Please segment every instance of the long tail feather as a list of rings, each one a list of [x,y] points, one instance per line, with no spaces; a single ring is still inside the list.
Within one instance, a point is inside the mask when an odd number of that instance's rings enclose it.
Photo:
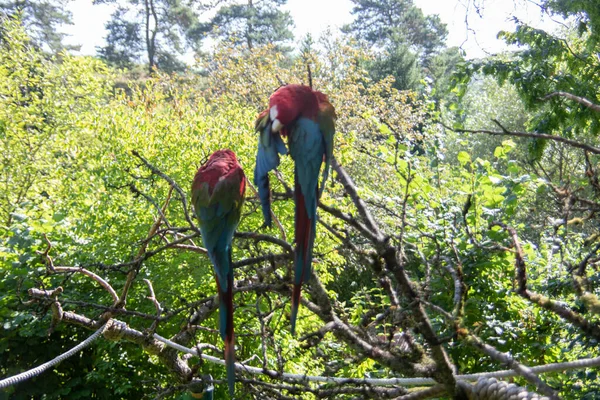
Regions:
[[[235,347],[234,339],[234,335],[232,331],[231,336],[227,336],[225,340],[225,345],[224,352],[226,365],[227,377],[229,393],[232,398],[234,396],[235,376],[235,352],[234,345]]]
[[[227,275],[227,290],[223,291],[219,282],[217,282],[219,287],[219,301],[220,323],[220,334],[224,342],[224,351],[226,366],[227,378],[230,396],[234,396],[235,372],[235,343],[234,330],[233,307],[233,272],[231,269]],[[229,259],[231,256],[229,253]]]
[[[315,201],[308,205],[311,209],[311,214],[315,217],[309,218],[305,201],[305,197],[302,193],[300,185],[296,182],[295,191],[296,202],[295,238],[296,242],[295,255],[295,271],[291,310],[291,333],[295,336],[295,326],[301,294],[302,284],[310,279],[312,275],[312,257],[315,235],[316,221],[316,196],[312,196]]]
[[[291,334],[295,336],[295,328],[298,311],[300,301],[301,289],[301,283],[299,284],[294,284],[293,287],[291,305]]]

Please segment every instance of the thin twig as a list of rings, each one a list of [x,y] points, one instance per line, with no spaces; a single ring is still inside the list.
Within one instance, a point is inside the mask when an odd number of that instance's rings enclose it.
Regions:
[[[462,133],[482,133],[490,135],[503,136],[507,136],[526,137],[531,138],[552,140],[558,142],[564,143],[568,145],[588,151],[595,154],[600,154],[600,148],[559,136],[542,133],[537,133],[514,131],[504,130],[500,131],[496,131],[481,129],[477,130],[467,129],[461,129],[453,128],[442,123],[441,125],[452,131]]]
[[[159,320],[163,310],[160,303],[157,299],[154,292],[153,286],[150,280],[146,279],[142,280],[147,284],[150,294],[151,295],[146,298],[152,301],[155,306],[156,310],[157,319],[153,322],[151,326],[150,331],[153,332],[155,331]]]
[[[76,267],[54,266],[53,261],[49,254],[52,248],[52,244],[46,234],[42,234],[47,244],[47,247],[43,253],[40,253],[45,257],[48,270],[50,273],[63,272],[67,272],[80,273],[85,275],[91,278],[97,282],[106,290],[107,290],[112,297],[114,301],[118,301],[118,296],[116,292],[109,283],[98,275],[82,267]]]
[[[114,302],[118,301],[119,298],[116,292],[109,283],[102,278],[96,274],[90,271],[80,267],[67,267],[59,266],[54,268],[53,272],[68,272],[81,273],[91,278],[100,284],[103,288],[107,290],[112,297]]]
[[[127,276],[120,298],[115,302],[114,307],[119,308],[125,306],[128,292],[138,272],[139,265],[141,264],[141,257],[145,254],[150,238],[152,238],[161,225],[162,218],[170,201],[173,188],[173,185],[169,191],[166,199],[162,207],[162,211],[156,219],[149,231],[147,238],[143,243],[138,252],[134,260],[139,260],[130,271]],[[138,156],[143,159],[139,154]]]

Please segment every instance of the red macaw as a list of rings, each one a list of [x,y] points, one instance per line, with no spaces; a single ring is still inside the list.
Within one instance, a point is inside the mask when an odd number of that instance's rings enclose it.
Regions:
[[[229,392],[233,397],[235,376],[234,334],[233,311],[233,268],[231,256],[231,245],[234,233],[240,221],[242,207],[245,199],[246,178],[233,150],[220,150],[213,153],[205,164],[199,168],[194,178],[192,186],[192,199],[195,212],[198,218],[203,241],[214,269],[219,297],[220,312],[220,334],[225,344],[225,357]]]
[[[280,136],[288,136],[289,153],[295,162],[294,174],[295,178],[295,271],[291,313],[291,331],[294,335],[302,284],[310,279],[312,271],[312,256],[315,237],[317,201],[322,192],[329,173],[329,169],[333,153],[333,139],[335,131],[335,110],[328,100],[327,96],[304,85],[287,85],[278,89],[270,98],[269,109],[261,113],[256,122],[256,129],[260,134],[254,179],[258,188],[266,227],[271,225],[270,204],[270,196],[268,172],[278,166],[280,161],[279,155],[287,154],[287,150]],[[320,189],[318,188],[319,172],[324,160],[325,162]]]

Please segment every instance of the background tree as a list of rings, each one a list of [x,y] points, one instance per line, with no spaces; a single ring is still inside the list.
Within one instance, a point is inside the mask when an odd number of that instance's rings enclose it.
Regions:
[[[291,30],[293,22],[289,12],[280,10],[281,6],[286,4],[288,0],[244,0],[243,2],[235,1],[228,1],[217,10],[216,14],[204,28],[214,37],[219,38],[239,44],[244,43],[250,51],[256,46],[274,44],[282,50],[290,50],[286,45],[293,37]]]
[[[354,21],[344,27],[342,31],[353,36],[380,51],[376,59],[369,67],[373,77],[379,79],[389,75],[394,76],[396,80],[395,87],[399,89],[415,89],[419,81],[424,75],[424,70],[430,66],[435,55],[445,47],[445,41],[447,34],[446,25],[442,23],[437,15],[426,15],[410,0],[352,0],[354,4],[352,13],[355,17]]]
[[[120,68],[129,68],[141,60],[146,48],[144,38],[140,35],[143,33],[140,24],[127,18],[128,9],[124,8],[118,8],[112,15],[112,19],[106,23],[106,28],[109,32],[106,38],[106,45],[97,49],[98,55],[110,64]]]
[[[446,26],[442,23],[437,15],[431,15],[425,16],[412,0],[351,0],[354,4],[352,12],[356,19],[350,24],[345,26],[343,30],[372,45],[384,48],[400,44],[410,47],[422,60],[427,60],[431,54],[444,47],[444,43],[447,32]]]
[[[149,73],[156,67],[165,71],[182,71],[186,66],[176,55],[182,55],[186,50],[199,48],[202,35],[198,28],[198,13],[195,8],[183,1],[175,0],[146,0],[142,1],[132,0],[119,5],[118,9],[113,13],[112,19],[105,25],[109,32],[106,38],[106,45],[98,49],[98,54],[109,63],[119,66],[130,66],[135,62],[140,62],[142,54],[146,56]],[[117,0],[96,0],[94,4],[113,3]]]
[[[20,13],[20,17],[34,43],[44,49],[56,53],[64,49],[75,49],[79,46],[64,45],[63,40],[67,35],[59,30],[64,25],[72,25],[72,15],[68,8],[68,4],[71,0],[18,0],[12,1],[2,0],[0,3],[0,10],[9,16],[13,16],[17,13]]]
[[[466,64],[456,79],[458,93],[462,93],[472,78],[480,73],[492,76],[501,84],[508,83],[514,85],[526,107],[533,115],[527,126],[532,131],[549,133],[567,137],[591,138],[597,136],[600,131],[600,117],[595,106],[600,100],[596,89],[600,83],[600,77],[597,72],[600,65],[597,53],[600,48],[597,33],[593,28],[597,27],[600,23],[595,3],[586,1],[578,2],[547,1],[542,3],[541,8],[549,13],[575,17],[578,21],[578,26],[555,33],[533,28],[517,20],[516,32],[501,32],[500,36],[509,44],[520,46],[522,50]],[[546,140],[532,140],[530,143],[533,159],[541,157]]]

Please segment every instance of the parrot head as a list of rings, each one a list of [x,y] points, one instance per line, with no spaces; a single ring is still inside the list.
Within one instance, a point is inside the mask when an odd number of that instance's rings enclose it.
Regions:
[[[272,132],[278,132],[284,127],[292,123],[300,116],[315,120],[319,110],[319,101],[316,93],[309,86],[294,84],[290,84],[281,87],[271,95],[269,105],[269,116],[272,123]]]
[[[209,188],[209,193],[211,195],[218,182],[225,180],[236,174],[239,174],[241,167],[235,154],[232,150],[225,149],[215,151],[208,160],[197,172],[192,189],[199,189],[203,183],[207,183]],[[245,189],[244,184],[242,184],[243,189]]]

